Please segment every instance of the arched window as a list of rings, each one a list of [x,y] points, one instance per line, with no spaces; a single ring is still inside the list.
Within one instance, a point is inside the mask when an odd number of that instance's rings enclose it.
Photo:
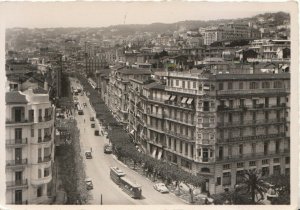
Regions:
[[[206,168],[201,168],[201,172],[208,173],[210,173],[210,169],[205,167]]]

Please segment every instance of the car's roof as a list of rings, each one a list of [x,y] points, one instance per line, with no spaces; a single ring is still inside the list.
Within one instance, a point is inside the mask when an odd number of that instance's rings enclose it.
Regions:
[[[92,179],[88,177],[88,178],[85,179],[86,182],[92,181]]]

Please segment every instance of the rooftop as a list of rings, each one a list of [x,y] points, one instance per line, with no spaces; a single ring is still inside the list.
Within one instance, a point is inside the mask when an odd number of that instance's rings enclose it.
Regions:
[[[9,104],[27,104],[28,102],[26,98],[26,95],[23,94],[19,91],[13,91],[11,92],[6,92],[5,99],[6,103]]]

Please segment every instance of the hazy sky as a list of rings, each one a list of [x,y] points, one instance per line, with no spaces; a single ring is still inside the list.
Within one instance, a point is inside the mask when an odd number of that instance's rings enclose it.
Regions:
[[[172,2],[64,2],[56,3],[42,2],[26,3],[22,2],[8,3],[0,3],[0,20],[8,27],[97,27],[106,26],[119,24],[123,24],[126,16],[125,24],[146,24],[156,22],[171,23],[184,20],[203,20],[229,18],[240,18],[253,16],[260,13],[281,11],[287,9],[280,3],[244,3],[238,2],[232,3],[208,2],[190,2],[174,1]]]

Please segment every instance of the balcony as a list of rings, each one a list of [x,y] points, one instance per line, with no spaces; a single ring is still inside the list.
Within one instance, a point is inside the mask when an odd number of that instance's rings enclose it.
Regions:
[[[232,106],[220,105],[217,107],[217,111],[223,112],[230,111],[240,111],[253,110],[270,109],[277,109],[288,108],[285,103],[280,103],[282,104],[274,105],[257,104],[253,105],[242,105]]]
[[[28,162],[27,159],[22,159],[18,160],[7,160],[6,163],[6,167],[11,168],[18,167],[22,167],[26,166]]]
[[[190,126],[195,126],[195,122],[191,120],[185,120],[182,118],[175,117],[165,116],[165,120],[166,118],[167,120],[183,124]]]
[[[51,161],[51,156],[45,156],[44,158],[40,157],[38,157],[38,163],[45,163]]]
[[[250,95],[265,94],[269,95],[270,94],[281,94],[285,93],[286,94],[290,93],[290,89],[285,88],[282,88],[278,89],[246,89],[238,90],[240,89],[226,90],[219,90],[217,91],[217,95],[223,96],[228,95]]]
[[[49,183],[52,179],[52,174],[50,174],[46,177],[34,179],[31,179],[31,184],[37,186]]]
[[[26,201],[15,201],[12,203],[10,204],[19,205],[28,205],[28,200],[24,200]]]
[[[44,120],[45,122],[48,121],[52,120],[52,116],[50,115],[48,116],[44,116]]]
[[[174,101],[165,101],[165,104],[169,106],[175,107],[176,108],[180,108],[184,109],[193,110],[195,109],[193,105],[192,104],[188,104],[178,103]]]
[[[199,93],[203,94],[204,93],[197,90],[188,89],[180,88],[166,86],[165,90],[168,91],[176,92],[180,93],[184,93],[194,95],[201,94]]]
[[[157,98],[150,96],[149,95],[148,100],[151,101],[161,103],[163,103],[167,100],[161,98]]]
[[[274,134],[260,135],[248,136],[238,137],[234,137],[222,140],[223,139],[218,139],[218,143],[221,144],[225,144],[233,142],[244,142],[260,140],[268,140],[275,139],[283,137],[285,137],[285,133],[277,133],[279,134]]]
[[[217,126],[220,127],[239,127],[253,125],[273,124],[278,124],[285,123],[288,121],[284,118],[281,118],[277,119],[271,119],[251,120],[246,121],[228,122],[221,122],[217,123]]]
[[[163,133],[165,133],[164,128],[160,127],[150,126],[152,125],[147,124],[148,129],[161,133],[165,134]]]
[[[280,150],[282,151],[274,152],[276,151],[271,152],[263,153],[265,152],[257,153],[251,153],[238,155],[234,155],[220,158],[221,157],[217,157],[216,160],[216,161],[220,162],[235,161],[248,160],[252,160],[264,158],[269,158],[279,156],[289,155],[290,154],[290,150]]]
[[[47,142],[51,141],[51,135],[45,135],[44,138],[43,142]]]
[[[28,124],[33,123],[33,120],[27,119],[23,119],[15,121],[17,120],[7,119],[6,118],[6,123],[7,125],[20,124]]]
[[[7,189],[12,189],[21,188],[28,187],[28,184],[27,179],[23,179],[25,180],[20,180],[10,181],[6,182],[6,185]]]
[[[171,136],[177,138],[190,142],[195,142],[195,139],[191,136],[186,136],[175,132],[170,130],[165,130],[165,132],[166,134]]]
[[[163,119],[164,118],[164,114],[154,113],[147,112],[147,116],[148,114],[149,116]]]
[[[28,141],[27,142],[27,138],[22,138],[24,139],[16,139],[6,140],[6,146],[21,146],[26,145]]]

